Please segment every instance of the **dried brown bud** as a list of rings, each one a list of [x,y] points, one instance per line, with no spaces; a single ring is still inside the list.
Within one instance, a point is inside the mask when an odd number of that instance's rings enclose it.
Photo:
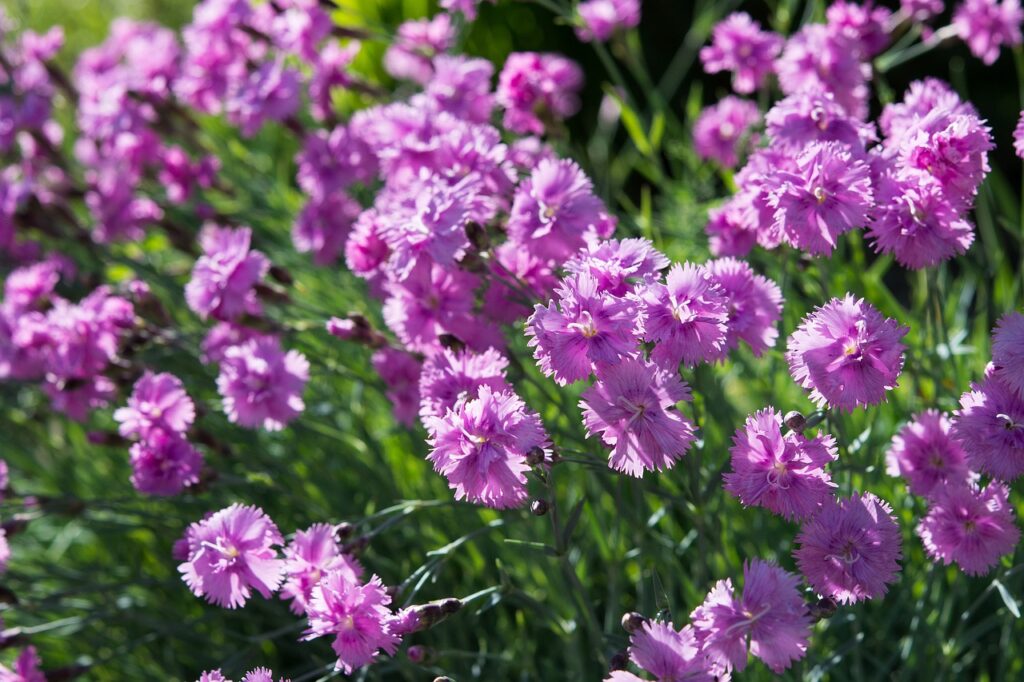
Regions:
[[[530,506],[530,512],[536,516],[545,516],[549,510],[549,504],[544,499],[535,499]]]
[[[636,612],[628,612],[622,616],[621,624],[624,630],[631,634],[641,628],[646,623],[648,619],[641,614]]]
[[[802,432],[806,426],[806,418],[798,411],[789,411],[784,417],[784,424],[791,430],[795,432]]]

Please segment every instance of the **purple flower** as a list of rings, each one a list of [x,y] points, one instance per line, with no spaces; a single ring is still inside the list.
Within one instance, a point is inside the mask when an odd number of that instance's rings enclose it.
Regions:
[[[458,12],[463,14],[466,20],[471,22],[476,20],[478,7],[483,0],[440,0],[440,7],[451,13]],[[492,3],[497,0],[491,0]]]
[[[529,343],[539,366],[546,376],[552,376],[561,386],[588,378],[598,363],[614,363],[637,352],[638,344],[633,332],[636,306],[631,302],[602,292],[596,279],[588,274],[577,274],[564,279],[556,291],[558,303],[551,301],[547,307],[538,304],[527,322],[526,335],[532,337]]]
[[[432,436],[428,441],[432,449],[428,457],[435,470],[446,477],[458,500],[464,499],[498,509],[516,507],[525,502],[527,496],[525,472],[530,468],[526,461],[526,454],[537,447],[545,451],[549,443],[539,416],[528,410],[520,398],[510,391],[493,392],[488,386],[481,386],[476,399],[459,403],[443,417],[432,417],[426,425]]]
[[[259,251],[250,250],[252,231],[246,227],[234,229],[208,224],[200,234],[200,242],[203,252],[194,265],[191,278],[185,289],[185,295],[188,306],[204,320],[210,317],[220,320],[232,321],[245,313],[256,314],[259,310],[259,305],[254,288],[270,268],[269,260]]]
[[[777,675],[805,656],[812,621],[800,591],[798,577],[773,564],[756,559],[744,564],[744,589],[741,597],[737,599],[730,579],[718,581],[702,604],[691,615],[698,640],[705,655],[723,671],[745,670],[749,652],[760,659]]]
[[[886,455],[887,471],[890,475],[906,478],[909,493],[929,497],[936,488],[945,483],[956,485],[966,485],[970,477],[966,454],[960,444],[951,434],[952,424],[946,415],[936,410],[927,410],[917,415],[896,434]]]
[[[810,142],[841,142],[852,150],[862,150],[865,144],[874,140],[876,136],[873,126],[855,119],[836,101],[835,97],[827,93],[802,91],[788,96],[775,104],[765,115],[766,131],[773,144],[797,152],[801,150]]]
[[[1016,46],[1022,43],[1021,24],[1024,19],[1024,13],[1018,0],[964,0],[954,13],[953,24],[960,38],[966,42],[972,53],[987,65],[993,64],[998,57],[1002,46]]]
[[[44,392],[48,395],[53,409],[78,422],[86,422],[92,410],[104,408],[116,397],[117,389],[113,381],[102,375],[81,379],[59,379],[50,375],[43,387]]]
[[[417,412],[420,406],[419,383],[421,372],[421,364],[413,355],[397,349],[388,347],[376,351],[371,358],[371,363],[387,387],[386,395],[392,404],[395,418],[398,422],[410,428],[415,425]]]
[[[953,434],[959,440],[967,454],[968,463],[972,469],[1006,481],[1012,481],[1024,472],[1024,399],[995,376],[987,376],[982,382],[972,384],[971,391],[963,393],[960,399],[961,408],[954,413]]]
[[[228,98],[225,107],[228,120],[239,127],[243,136],[250,137],[256,134],[267,120],[284,121],[296,113],[301,102],[301,75],[296,69],[285,67],[281,58],[263,64],[251,73]]]
[[[318,198],[327,198],[332,194],[357,182],[368,183],[376,176],[377,162],[371,150],[362,140],[340,124],[329,131],[319,130],[305,135],[302,148],[295,158],[298,168],[296,179],[299,186],[307,195]]]
[[[579,39],[586,42],[595,41],[603,42],[608,40],[615,32],[637,26],[640,20],[640,0],[587,0],[578,5],[577,10],[582,24],[575,29]]]
[[[302,393],[309,376],[309,361],[296,350],[282,351],[280,341],[274,337],[265,337],[248,341],[243,344],[229,348],[225,351],[217,381],[217,387],[223,401],[223,408],[230,422],[253,428],[261,427],[269,431],[281,430],[305,409]]]
[[[677,631],[671,622],[651,620],[644,623],[642,627],[631,635],[629,653],[632,662],[654,676],[659,680],[685,682],[713,682],[714,678],[705,667],[705,658],[696,637],[693,627],[687,626]],[[642,679],[627,672],[615,671],[606,679],[618,682]]]
[[[219,322],[210,329],[203,341],[201,347],[202,352],[200,359],[204,364],[219,363],[223,361],[226,351],[231,347],[241,345],[250,340],[268,338],[272,335],[230,322]]]
[[[195,162],[191,160],[186,152],[179,147],[173,146],[167,148],[163,151],[161,159],[162,166],[157,178],[164,187],[169,201],[176,204],[183,204],[188,201],[195,187],[210,188],[220,167],[220,160],[214,156],[207,156]]]
[[[598,380],[582,394],[579,405],[583,411],[583,421],[588,437],[600,434],[603,442],[613,449],[608,459],[610,468],[640,478],[646,470],[653,472],[671,468],[686,452],[695,438],[693,423],[675,408],[679,401],[690,400],[689,388],[673,373],[641,360],[626,358],[613,363],[598,366]]]
[[[570,60],[557,54],[545,54],[530,52],[513,52],[508,57],[500,74],[496,97],[497,103],[505,109],[504,126],[514,132],[541,135],[545,132],[545,120],[559,120],[569,117],[579,109],[578,91],[583,84],[583,73],[579,66]]]
[[[842,300],[835,298],[806,317],[796,331],[790,336],[786,355],[793,379],[804,388],[811,390],[810,398],[820,407],[825,405],[849,412],[859,406],[876,404],[884,400],[886,391],[895,388],[903,366],[905,346],[900,341],[910,329],[885,316],[863,299],[856,299],[848,293]]]
[[[168,496],[179,494],[184,488],[198,482],[203,460],[201,453],[197,450],[179,433],[169,432],[156,428],[151,428],[145,431],[144,439],[132,445],[130,452],[130,459],[133,471],[131,481],[136,490],[147,495]]]
[[[615,227],[614,219],[608,215],[602,201],[594,195],[591,182],[575,162],[568,160],[542,160],[527,179],[517,188],[508,223],[509,238],[540,257],[563,261],[595,238],[608,238]]]
[[[120,341],[124,334],[135,322],[133,305],[125,299],[111,295],[108,287],[99,287],[77,304],[58,298],[53,301],[53,306],[46,314],[44,327],[39,328],[41,343],[45,351],[47,373],[61,379],[83,379],[95,376],[104,370],[109,362],[117,356]],[[25,332],[36,331],[27,328]]]
[[[34,646],[26,646],[15,658],[12,669],[0,663],[0,682],[46,682],[46,676],[40,668],[41,662]]]
[[[489,285],[484,296],[483,312],[496,322],[509,324],[531,316],[535,299],[548,299],[553,296],[560,279],[554,272],[555,262],[540,258],[514,242],[506,241],[494,250],[494,257],[491,263],[491,275]],[[564,265],[569,268],[568,262]]]
[[[775,226],[793,245],[814,255],[831,255],[841,234],[867,223],[868,212],[872,205],[872,190],[870,172],[866,163],[855,157],[842,143],[811,143],[797,158],[797,170],[779,173],[781,187],[771,200],[775,210]]]
[[[352,86],[353,80],[348,71],[349,66],[359,53],[361,45],[358,41],[353,41],[343,46],[335,42],[330,42],[320,49],[313,64],[313,70],[309,83],[310,112],[317,121],[324,121],[330,119],[333,113],[333,89],[341,87],[346,88]]]
[[[707,263],[706,267],[728,302],[728,311],[726,349],[731,350],[737,348],[740,341],[746,342],[758,358],[765,350],[774,346],[778,335],[777,325],[782,313],[782,292],[773,281],[755,273],[748,263],[731,258],[722,258]]]
[[[494,348],[477,354],[471,350],[453,351],[445,349],[425,361],[419,380],[420,418],[425,425],[433,417],[443,417],[449,409],[453,409],[460,403],[477,398],[480,386],[486,386],[494,392],[512,389],[505,376],[505,371],[508,365],[508,358]]]
[[[640,238],[629,238],[621,240],[613,239],[589,242],[585,249],[578,253],[562,266],[568,273],[581,274],[586,273],[597,280],[599,290],[617,297],[625,296],[638,284],[652,281],[669,265],[669,261],[663,254],[656,250],[650,241]]]
[[[336,259],[346,243],[352,227],[362,210],[360,204],[342,191],[336,191],[325,197],[314,197],[309,200],[297,217],[292,229],[292,242],[298,252],[303,253],[312,252],[314,265],[324,266],[332,264]]]
[[[398,79],[410,80],[422,84],[428,83],[433,73],[432,61],[435,56],[446,51],[454,45],[456,31],[448,14],[442,13],[431,19],[408,21],[399,26],[395,40],[384,55],[384,65],[389,74]]]
[[[836,0],[827,9],[827,26],[832,33],[840,35],[856,48],[859,56],[864,59],[869,59],[877,55],[887,47],[890,41],[890,33],[887,26],[893,16],[887,8],[874,5],[872,0],[863,5],[845,0]]]
[[[719,359],[725,350],[728,315],[728,300],[705,266],[687,263],[674,265],[667,274],[665,284],[653,283],[638,292],[639,313],[638,328],[643,340],[655,343],[650,358],[660,365],[675,370],[682,361],[688,366]]]
[[[709,248],[714,256],[733,256],[742,257],[749,253],[757,241],[757,232],[756,213],[750,204],[750,194],[739,194],[720,206],[709,210],[705,230],[709,238]]]
[[[195,408],[191,399],[187,394],[180,379],[169,373],[154,374],[148,370],[136,382],[126,407],[120,408],[114,412],[114,419],[120,423],[119,430],[122,436],[127,437],[137,436],[146,440],[150,431],[159,430],[175,433],[183,433],[188,430],[195,418]]]
[[[930,556],[948,566],[953,561],[967,574],[976,576],[988,573],[1001,557],[1012,552],[1019,540],[1020,533],[1014,522],[1013,506],[1008,501],[1009,490],[1004,483],[993,481],[983,489],[963,484],[941,484],[935,489],[927,516],[918,525],[917,532]]]
[[[818,593],[844,604],[881,597],[886,593],[888,583],[896,582],[901,555],[901,534],[889,505],[869,492],[828,501],[812,519],[804,523],[796,541],[800,546],[794,553],[797,563],[808,582]]]
[[[694,125],[693,134],[695,151],[702,159],[711,159],[728,168],[735,167],[738,162],[738,152],[750,129],[760,121],[760,114],[754,102],[733,96],[727,96],[716,104],[708,107],[701,113]]]
[[[306,612],[315,587],[324,575],[336,571],[346,574],[349,581],[357,583],[363,574],[363,568],[356,559],[343,553],[336,540],[334,527],[328,524],[318,523],[305,530],[296,531],[294,538],[284,550],[285,563],[284,567],[285,581],[281,588],[281,599],[291,599],[290,609],[293,613],[301,614]]]
[[[277,3],[278,8],[271,22],[271,35],[275,44],[280,50],[294,54],[309,62],[316,60],[320,43],[330,34],[333,24],[330,14],[321,7],[317,0],[289,0]]]
[[[775,63],[775,68],[783,94],[790,95],[800,92],[828,93],[852,116],[863,120],[868,114],[867,101],[870,91],[868,84],[871,72],[870,66],[862,61],[860,45],[827,26],[819,24],[807,24],[787,41],[784,51]]]
[[[55,259],[50,259],[12,270],[7,276],[3,288],[4,296],[2,304],[3,312],[14,313],[20,313],[36,308],[44,302],[53,292],[60,279],[61,273],[61,263]]]
[[[440,55],[434,59],[434,74],[424,89],[424,93],[437,110],[451,114],[462,120],[477,123],[488,123],[494,104],[491,92],[491,81],[494,71],[492,63],[488,60],[463,56]]]
[[[901,0],[900,5],[900,12],[915,21],[920,22],[926,21],[932,17],[941,13],[944,9],[944,0]]]
[[[758,23],[744,12],[730,14],[713,28],[711,45],[701,49],[700,58],[707,73],[716,73],[730,70],[733,74],[732,86],[737,93],[749,94],[761,87],[765,78],[772,71],[772,63],[784,44],[782,37],[774,33],[763,31]]]
[[[962,102],[956,92],[946,83],[936,78],[926,78],[911,83],[901,102],[891,103],[885,106],[879,119],[880,128],[887,138],[883,143],[888,147],[898,146],[899,142],[917,127],[924,118],[933,111],[938,110],[945,112],[944,116],[979,115],[970,103]]]
[[[381,650],[393,654],[401,639],[390,632],[386,624],[391,613],[387,607],[391,600],[380,579],[375,575],[364,585],[352,579],[349,571],[341,569],[328,572],[313,589],[312,596],[307,608],[309,627],[304,634],[304,639],[308,640],[327,635],[334,636],[332,647],[338,657],[335,668],[349,675],[356,669],[371,663]]]
[[[725,474],[725,489],[738,498],[746,506],[762,506],[790,520],[810,517],[830,497],[835,486],[824,467],[836,458],[835,440],[830,436],[817,435],[814,439],[808,439],[796,432],[782,433],[782,416],[770,407],[748,416],[745,427],[738,428],[733,438],[734,445],[731,450],[733,472]]]
[[[1015,311],[1006,314],[999,320],[993,332],[991,345],[992,361],[995,365],[994,374],[995,378],[1003,384],[1016,392],[1020,398],[1024,399],[1024,314]]]
[[[204,596],[211,603],[231,609],[243,606],[254,589],[267,599],[281,582],[284,564],[272,546],[282,544],[283,540],[275,524],[257,507],[234,504],[190,526],[188,537],[189,550],[188,559],[177,567],[195,596]]]
[[[365,279],[371,279],[380,274],[381,268],[390,256],[390,250],[382,235],[383,226],[375,209],[370,209],[363,212],[356,221],[345,245],[345,258],[347,267],[356,275]]]

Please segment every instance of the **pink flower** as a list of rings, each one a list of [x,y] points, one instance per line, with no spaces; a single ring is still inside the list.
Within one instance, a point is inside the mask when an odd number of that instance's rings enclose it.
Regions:
[[[570,273],[586,273],[597,279],[599,289],[614,296],[621,297],[632,291],[636,285],[656,279],[660,271],[669,266],[669,261],[663,254],[656,250],[650,241],[640,238],[628,238],[621,240],[612,239],[589,242],[585,249],[574,256],[563,265],[564,269]]]
[[[874,5],[872,0],[864,4],[840,0],[835,0],[827,9],[827,26],[833,34],[840,35],[854,46],[861,58],[870,59],[884,50],[890,42],[890,32],[887,27],[892,15],[891,11],[884,7]]]
[[[610,468],[641,478],[645,471],[658,471],[671,468],[686,452],[695,438],[693,423],[675,408],[677,402],[691,399],[688,387],[675,374],[641,360],[626,358],[613,363],[598,366],[598,380],[582,394],[579,405],[583,411],[583,421],[588,438],[599,433],[604,443],[613,448],[609,458]]]
[[[735,91],[741,94],[749,94],[761,87],[765,78],[772,71],[772,62],[782,48],[783,40],[780,35],[762,30],[759,24],[746,13],[738,12],[730,15],[713,28],[711,45],[701,49],[700,58],[707,74],[730,70],[733,74],[732,84]]]
[[[901,534],[889,505],[869,492],[828,501],[815,516],[804,524],[796,540],[800,546],[794,553],[797,563],[808,582],[818,593],[844,604],[881,597],[887,592],[887,584],[897,580],[901,555]]]
[[[427,423],[431,417],[443,417],[447,411],[460,403],[477,398],[480,386],[486,386],[496,393],[511,388],[505,375],[509,359],[493,348],[481,353],[465,350],[457,352],[446,349],[425,361],[419,380],[420,418],[423,423]]]
[[[391,614],[387,606],[391,600],[380,579],[375,574],[365,585],[353,580],[349,572],[344,570],[335,570],[326,574],[313,590],[307,610],[309,625],[303,639],[308,640],[327,635],[335,636],[332,646],[338,658],[335,668],[349,675],[356,669],[371,663],[381,650],[393,654],[401,640],[387,629],[387,621]]]
[[[1002,480],[1011,481],[1024,473],[1024,399],[995,376],[987,376],[982,382],[972,384],[972,390],[962,394],[960,400],[961,408],[953,414],[953,434],[964,447],[970,468]]]
[[[417,411],[420,405],[419,382],[421,374],[421,364],[413,355],[394,348],[386,347],[375,352],[371,359],[371,363],[386,385],[386,395],[392,404],[395,418],[398,422],[410,428],[415,426]]]
[[[711,274],[704,266],[686,263],[674,265],[667,274],[665,284],[652,283],[638,292],[639,313],[638,328],[643,340],[655,343],[651,359],[660,365],[675,370],[681,361],[689,366],[719,359],[725,350],[728,315],[728,300]]]
[[[929,497],[940,484],[966,485],[970,475],[967,465],[966,454],[960,444],[951,434],[952,424],[946,415],[935,410],[927,410],[917,415],[896,434],[886,455],[887,471],[890,475],[904,477],[911,494]]]
[[[185,289],[185,295],[188,306],[204,320],[210,317],[220,320],[233,320],[245,313],[258,313],[259,305],[254,288],[268,271],[270,266],[268,259],[260,252],[250,250],[252,231],[248,228],[231,229],[209,224],[200,233],[200,244],[204,253],[197,260],[192,272],[192,277]]]
[[[318,523],[305,530],[296,531],[294,538],[284,550],[285,561],[284,565],[285,581],[281,588],[281,599],[291,599],[290,609],[293,613],[300,614],[305,613],[312,597],[313,590],[323,576],[333,571],[345,572],[350,582],[357,582],[362,576],[364,570],[356,559],[343,553],[335,538],[335,528],[328,524]]]
[[[1009,490],[1005,484],[994,481],[983,489],[963,484],[942,484],[935,489],[928,514],[919,524],[917,530],[930,556],[946,565],[955,562],[966,574],[978,576],[988,572],[998,562],[1000,557],[1011,553],[1019,540],[1020,533],[1013,520],[1013,507],[1008,501]]]
[[[508,57],[500,74],[496,97],[497,103],[505,109],[504,126],[513,132],[542,135],[545,131],[545,120],[549,117],[559,120],[569,117],[579,109],[578,91],[583,84],[583,73],[577,64],[560,55],[529,52],[512,52]]]
[[[1002,383],[1016,392],[1024,400],[1024,314],[1015,311],[1006,314],[998,321],[996,327],[993,331],[991,347],[992,351],[992,361],[995,365],[994,376]]]
[[[716,104],[704,109],[694,124],[693,133],[695,151],[702,159],[713,159],[723,166],[729,168],[735,167],[738,162],[738,153],[750,129],[760,121],[761,116],[754,102],[729,95]]]
[[[868,113],[867,101],[870,93],[868,83],[871,73],[871,67],[864,62],[860,45],[826,25],[811,23],[789,38],[782,54],[774,64],[782,92],[788,96],[799,92],[822,93],[830,94],[850,115],[864,120]]]
[[[284,564],[272,546],[282,544],[283,540],[275,524],[257,507],[234,504],[190,526],[188,536],[188,559],[177,567],[194,594],[205,597],[211,603],[231,609],[243,606],[254,589],[267,599],[281,582]]]
[[[454,45],[456,34],[451,18],[448,14],[442,13],[431,19],[408,21],[400,25],[395,39],[384,55],[384,65],[389,74],[396,78],[414,81],[423,84],[429,81],[433,73],[432,61],[435,56],[446,51]]]
[[[721,580],[714,586],[703,604],[690,615],[703,653],[723,671],[742,671],[746,667],[748,650],[777,674],[789,668],[792,663],[805,655],[811,622],[807,607],[801,594],[797,577],[773,564],[757,559],[744,563],[744,588],[741,599],[736,598],[731,580]]]
[[[910,329],[883,315],[863,299],[855,299],[851,293],[842,299],[834,299],[806,317],[789,339],[786,355],[793,379],[804,388],[811,390],[810,398],[820,407],[825,405],[849,412],[857,407],[876,404],[884,400],[886,391],[895,388],[904,361],[902,338]]]
[[[14,662],[12,669],[0,664],[0,682],[46,682],[46,677],[40,668],[41,662],[34,646],[27,646],[19,653]]]
[[[737,430],[733,438],[734,445],[731,450],[733,472],[724,475],[726,490],[741,500],[744,506],[762,506],[790,520],[807,518],[816,512],[820,505],[830,498],[835,487],[824,467],[836,458],[835,440],[830,436],[819,435],[810,440],[796,432],[782,433],[782,416],[770,407],[748,416],[745,426]]]
[[[178,494],[184,488],[198,482],[203,460],[201,453],[192,446],[181,434],[153,428],[146,431],[143,440],[132,445],[130,449],[130,459],[133,471],[131,481],[136,490],[144,494],[166,496]]]
[[[713,682],[715,678],[706,670],[704,657],[692,626],[688,626],[676,631],[672,623],[652,620],[647,622],[639,629],[631,635],[629,653],[632,662],[660,680],[686,682]],[[617,682],[642,679],[628,673],[620,674],[613,673],[609,679]]]
[[[269,431],[281,430],[305,409],[302,393],[309,376],[309,362],[302,354],[294,350],[283,352],[277,337],[267,337],[248,341],[225,351],[217,381],[218,390],[223,400],[223,408],[230,421],[251,428],[261,427]]]
[[[720,206],[709,210],[705,230],[709,238],[710,252],[716,256],[731,256],[742,257],[747,255],[757,242],[757,229],[756,214],[751,205],[749,193],[736,195]]]
[[[149,432],[155,429],[175,433],[183,433],[188,430],[195,418],[195,408],[191,398],[187,395],[180,379],[169,373],[154,374],[147,370],[136,382],[126,407],[120,408],[114,412],[113,418],[120,423],[119,431],[123,437],[137,436],[144,439],[148,437]]]
[[[954,13],[953,24],[960,38],[966,42],[972,53],[987,65],[993,64],[998,59],[1002,45],[1016,46],[1022,43],[1021,25],[1024,15],[1018,0],[964,0]]]
[[[876,134],[874,126],[864,123],[850,115],[836,100],[834,96],[828,93],[799,91],[777,102],[765,115],[766,132],[774,146],[798,152],[811,142],[841,142],[852,151],[862,151],[866,143],[874,141]]]
[[[1013,147],[1016,155],[1020,158],[1024,158],[1024,110],[1020,114],[1018,121],[1013,133]]]
[[[773,281],[755,273],[748,263],[731,258],[721,258],[707,263],[706,267],[728,301],[728,311],[726,349],[731,350],[737,348],[740,341],[747,342],[754,355],[759,357],[766,350],[774,346],[778,335],[777,325],[782,313],[782,292]]]
[[[539,416],[528,410],[520,398],[510,391],[493,392],[488,386],[481,386],[476,399],[459,403],[443,417],[433,417],[425,424],[432,436],[427,440],[432,449],[428,457],[435,470],[447,478],[456,498],[500,509],[520,506],[526,499],[526,455],[536,448],[545,450],[549,443]]]
[[[640,0],[588,0],[579,4],[577,11],[583,23],[575,29],[579,39],[586,42],[593,41],[607,41],[615,32],[637,26],[640,20]]]
[[[900,5],[900,9],[901,13],[918,22],[923,22],[940,13],[944,10],[944,0],[901,0]]]

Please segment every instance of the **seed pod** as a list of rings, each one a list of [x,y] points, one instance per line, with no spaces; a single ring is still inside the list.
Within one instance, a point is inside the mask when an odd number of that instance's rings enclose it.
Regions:
[[[549,511],[549,505],[544,499],[536,499],[531,503],[530,508],[531,513],[536,516],[544,516]]]
[[[622,628],[631,634],[638,630],[649,620],[641,614],[636,612],[628,612],[623,615],[621,622]]]

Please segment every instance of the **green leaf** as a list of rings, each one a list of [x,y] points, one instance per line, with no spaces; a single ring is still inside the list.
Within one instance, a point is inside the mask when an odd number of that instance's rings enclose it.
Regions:
[[[1007,608],[1014,617],[1019,619],[1021,615],[1018,603],[1008,590],[997,578],[992,584],[994,585]]]

